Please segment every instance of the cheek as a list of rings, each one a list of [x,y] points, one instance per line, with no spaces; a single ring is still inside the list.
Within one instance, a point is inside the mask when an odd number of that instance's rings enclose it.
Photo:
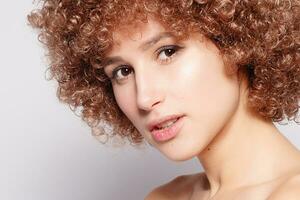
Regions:
[[[132,91],[127,84],[126,86],[122,87],[123,86],[114,86],[113,89],[115,98],[118,105],[125,115],[130,119],[132,118],[133,113],[135,109],[134,105],[135,101],[134,98],[134,94],[130,94],[132,93]]]
[[[201,138],[200,142],[209,142],[221,129],[235,112],[239,102],[239,86],[237,78],[234,76],[230,77],[225,75],[225,68],[221,58],[213,54],[198,54],[198,56],[193,55],[189,58],[185,59],[185,65],[182,69],[181,74],[180,83],[178,84],[177,97],[181,99],[183,104],[180,106],[190,115],[191,123],[191,128],[198,131],[197,132]]]
[[[141,134],[144,134],[144,125],[141,120],[141,118],[138,114],[138,109],[136,106],[136,95],[133,87],[132,89],[129,83],[126,87],[122,87],[122,89],[118,87],[114,88],[114,93],[116,101],[118,105],[122,111]],[[152,140],[149,135],[144,135],[145,139],[151,144]]]
[[[125,85],[121,86],[114,87],[114,95],[117,103],[119,107],[122,111],[133,124],[137,129],[139,129],[141,122],[138,120],[142,119],[138,116],[138,111],[136,105],[136,96],[133,84],[123,84]]]

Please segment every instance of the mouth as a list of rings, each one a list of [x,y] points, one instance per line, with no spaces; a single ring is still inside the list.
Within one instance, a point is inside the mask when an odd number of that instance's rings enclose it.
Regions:
[[[169,140],[173,138],[177,135],[178,135],[183,125],[184,120],[184,116],[181,116],[171,120],[166,124],[159,126],[158,125],[153,127],[151,131],[151,134],[154,140],[158,142],[161,142]]]
[[[168,115],[164,117],[159,118],[151,121],[147,126],[148,130],[151,131],[156,128],[161,128],[166,126],[169,125],[170,122],[172,122],[185,115],[179,114],[174,114],[172,115]]]

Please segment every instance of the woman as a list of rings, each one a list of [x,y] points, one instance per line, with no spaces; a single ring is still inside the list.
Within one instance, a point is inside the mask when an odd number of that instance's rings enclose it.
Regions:
[[[50,72],[59,83],[58,96],[62,101],[75,108],[82,107],[82,117],[93,129],[94,134],[108,135],[107,131],[102,129],[99,122],[106,122],[114,128],[113,136],[117,135],[129,140],[133,144],[141,144],[145,141],[152,145],[168,158],[175,161],[182,161],[197,157],[205,170],[203,173],[180,176],[156,188],[147,195],[146,199],[244,199],[297,199],[300,194],[300,152],[277,129],[273,123],[286,119],[296,121],[299,105],[300,91],[299,42],[299,0],[276,1],[262,0],[245,1],[223,0],[150,0],[76,0],[45,0],[40,10],[32,12],[28,18],[32,26],[40,29],[40,39],[47,47],[50,60]]]

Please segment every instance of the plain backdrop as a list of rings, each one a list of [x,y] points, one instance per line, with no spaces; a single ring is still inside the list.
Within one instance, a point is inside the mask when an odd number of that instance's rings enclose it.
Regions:
[[[196,159],[178,163],[168,160],[149,145],[142,149],[136,149],[128,145],[120,148],[116,147],[105,147],[91,135],[89,127],[64,104],[60,103],[56,97],[56,86],[54,82],[45,80],[46,61],[42,46],[37,40],[36,32],[27,25],[26,16],[34,6],[32,1],[2,1],[0,9],[0,52],[1,59],[0,92],[1,96],[0,101],[1,106],[0,125],[0,199],[7,200],[140,200],[154,187],[170,180],[179,175],[200,172],[202,168]],[[299,149],[300,145],[300,125],[292,124],[284,126],[276,125]]]

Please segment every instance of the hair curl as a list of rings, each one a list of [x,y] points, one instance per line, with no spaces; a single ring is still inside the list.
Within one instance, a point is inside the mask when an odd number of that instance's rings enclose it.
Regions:
[[[192,0],[70,0],[43,0],[41,8],[32,11],[28,16],[28,20],[33,27],[39,29],[39,40],[45,44],[50,62],[51,79],[55,78],[58,83],[57,95],[59,100],[70,105],[73,109],[82,108],[81,114],[82,118],[92,129],[94,134],[108,135],[108,131],[97,128],[100,122],[106,122],[113,127],[112,136],[118,135],[129,140],[133,144],[141,144],[144,140],[142,136],[119,108],[115,100],[110,82],[104,73],[101,64],[106,52],[111,49],[113,42],[112,33],[117,29],[141,22],[145,23],[150,16],[155,18],[168,30],[172,32],[179,38],[184,39],[194,32],[200,33],[213,41],[220,50],[226,62],[235,63],[227,70],[231,73],[239,71],[243,72],[248,80],[248,105],[261,116],[276,122],[282,121],[286,116],[288,120],[295,119],[299,109],[300,89],[299,46],[300,41],[299,26],[300,5],[298,0],[198,0],[198,4]]]

